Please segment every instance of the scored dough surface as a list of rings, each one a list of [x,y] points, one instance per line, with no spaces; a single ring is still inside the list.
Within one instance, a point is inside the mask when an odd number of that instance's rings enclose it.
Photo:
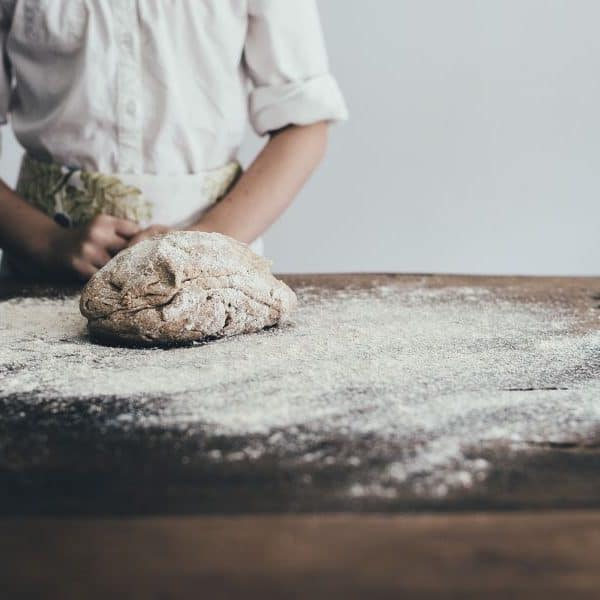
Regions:
[[[254,332],[276,324],[287,318],[296,305],[296,296],[290,288],[271,274],[269,261],[255,254],[248,246],[221,234],[179,231],[153,237],[119,253],[90,279],[82,293],[79,309],[88,320],[88,328],[93,335],[108,340],[135,343],[181,343]]]

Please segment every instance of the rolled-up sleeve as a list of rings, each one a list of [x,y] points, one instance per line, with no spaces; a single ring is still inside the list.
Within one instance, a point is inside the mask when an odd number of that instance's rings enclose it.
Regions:
[[[244,65],[252,85],[248,100],[248,108],[250,123],[257,134],[262,135],[290,124],[306,125],[320,121],[336,122],[348,119],[348,110],[337,81],[329,71],[328,59],[316,0],[248,0],[248,28],[244,51]]]

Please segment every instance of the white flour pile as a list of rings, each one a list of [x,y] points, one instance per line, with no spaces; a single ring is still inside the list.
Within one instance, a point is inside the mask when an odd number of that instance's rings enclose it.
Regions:
[[[94,398],[114,395],[132,399],[129,411],[117,417],[113,426],[137,428],[157,425],[222,435],[253,436],[253,443],[241,452],[210,454],[215,461],[255,460],[265,453],[295,447],[304,461],[328,464],[341,461],[358,469],[363,461],[387,455],[387,462],[375,480],[359,481],[348,489],[348,494],[391,496],[404,484],[425,495],[442,496],[455,487],[467,488],[485,477],[490,465],[476,453],[490,445],[583,440],[597,431],[600,423],[600,332],[578,333],[577,316],[557,307],[509,302],[482,288],[428,288],[403,283],[369,290],[346,290],[324,294],[313,288],[297,289],[299,302],[294,325],[198,346],[165,350],[109,348],[89,343],[76,298],[8,300],[0,303],[0,398],[27,393],[31,403],[47,403],[47,411],[58,410],[72,398]],[[320,440],[367,440],[356,455],[332,456],[325,450],[313,450]],[[136,411],[134,407],[151,405],[151,410]]]

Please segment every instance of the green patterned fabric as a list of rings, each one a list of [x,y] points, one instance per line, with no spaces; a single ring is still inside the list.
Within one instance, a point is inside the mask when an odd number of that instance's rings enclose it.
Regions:
[[[125,184],[118,176],[77,169],[71,169],[51,163],[42,162],[25,155],[21,167],[16,189],[19,194],[34,206],[53,218],[59,215],[73,226],[85,225],[99,214],[106,214],[140,223],[151,223],[153,214],[153,204],[144,197],[142,191],[137,187]],[[242,172],[242,168],[239,162],[234,160],[220,168],[206,172],[198,191],[199,197],[215,203],[235,184]]]
[[[145,200],[140,189],[124,184],[117,176],[82,170],[68,169],[55,164],[38,161],[26,155],[23,160],[16,191],[35,207],[53,217],[58,213],[67,216],[73,225],[84,225],[101,213],[138,222],[152,220],[152,204]],[[75,174],[79,175],[81,186],[72,185],[72,179]]]

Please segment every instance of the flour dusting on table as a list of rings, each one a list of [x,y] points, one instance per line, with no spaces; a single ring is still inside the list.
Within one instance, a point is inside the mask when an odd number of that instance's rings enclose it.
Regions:
[[[88,399],[96,412],[104,410],[97,398],[127,397],[127,407],[110,422],[110,427],[130,429],[160,427],[184,431],[191,436],[247,436],[248,446],[234,452],[212,450],[209,458],[216,463],[258,459],[267,453],[275,456],[293,451],[298,461],[325,465],[342,462],[358,474],[345,493],[354,497],[373,496],[392,497],[401,486],[409,486],[417,493],[439,498],[458,488],[470,488],[485,478],[491,466],[481,453],[484,448],[498,444],[512,446],[539,441],[583,440],[597,430],[600,423],[600,331],[580,332],[576,317],[565,308],[534,303],[515,303],[484,288],[429,288],[418,285],[387,285],[369,289],[324,291],[308,287],[297,289],[299,304],[292,324],[255,334],[172,350],[116,348],[90,344],[75,296],[62,299],[25,298],[0,302],[0,399],[18,398],[54,414],[67,410],[71,398]],[[332,453],[330,440],[361,440],[355,452]],[[379,465],[377,469],[361,470],[365,462]]]

